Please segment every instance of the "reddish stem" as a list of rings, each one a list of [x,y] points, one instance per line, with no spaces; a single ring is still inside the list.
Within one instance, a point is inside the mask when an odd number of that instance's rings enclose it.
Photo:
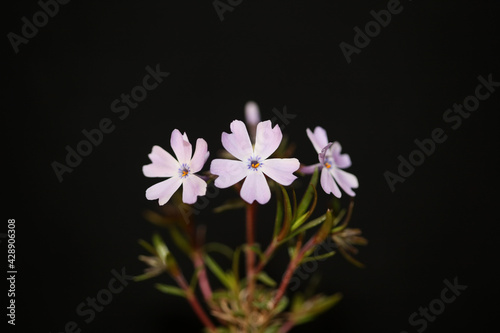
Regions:
[[[273,239],[273,240],[269,245],[264,253],[263,258],[259,263],[259,264],[255,270],[254,273],[257,274],[263,269],[265,265],[269,262],[270,258],[278,246],[278,242]]]
[[[255,282],[254,278],[255,272],[255,253],[251,248],[255,242],[255,219],[256,215],[257,203],[256,202],[247,205],[246,214],[246,229],[247,247],[246,254],[247,258],[246,263],[247,278],[248,284],[248,295],[251,300],[255,287]]]
[[[198,277],[200,289],[206,302],[210,302],[212,298],[212,290],[209,283],[206,269],[199,249],[196,249],[193,255],[194,268],[198,270]]]
[[[287,287],[294,273],[305,254],[308,251],[316,244],[316,237],[312,237],[300,250],[300,244],[302,243],[297,243],[296,251],[300,251],[290,262],[279,287],[276,295],[272,303],[276,306],[284,295]]]
[[[199,303],[196,297],[192,291],[189,287],[185,279],[181,273],[174,277],[177,282],[182,289],[186,292],[186,297],[193,310],[203,324],[212,332],[216,333],[216,328],[207,315]]]

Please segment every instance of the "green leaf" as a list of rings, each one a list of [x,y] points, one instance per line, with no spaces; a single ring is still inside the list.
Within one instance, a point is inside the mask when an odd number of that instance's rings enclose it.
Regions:
[[[241,247],[240,246],[235,249],[233,259],[232,266],[233,274],[235,278],[236,281],[239,281],[239,267],[241,251]]]
[[[268,274],[262,271],[256,275],[257,279],[266,285],[270,287],[274,287],[277,285],[276,281],[274,281]]]
[[[155,287],[160,291],[167,294],[178,296],[186,298],[186,292],[182,289],[178,287],[174,286],[157,283],[156,285],[155,283]]]
[[[333,226],[333,221],[334,221],[331,210],[327,210],[326,214],[326,218],[320,229],[316,235],[316,237],[315,241],[317,245],[327,238]]]
[[[233,254],[234,252],[231,248],[224,244],[216,242],[212,242],[210,243],[209,243],[204,246],[205,252],[216,252],[221,254],[225,256],[229,259],[231,260],[233,258]]]
[[[316,188],[311,185],[310,185],[313,190],[313,196],[314,194],[312,205],[311,203],[310,209],[296,220],[294,222],[291,229],[292,231],[301,226],[312,214],[313,213],[317,203],[317,197],[318,199]]]
[[[323,313],[327,311],[339,302],[342,298],[342,293],[337,293],[330,296],[323,296],[319,295],[317,296],[302,302],[301,304],[297,303],[293,309],[292,314],[292,318],[293,322],[297,324],[302,324],[314,320],[318,316]]]
[[[289,196],[285,188],[281,185],[279,185],[281,189],[283,195],[284,211],[284,220],[283,224],[282,229],[278,237],[278,239],[283,238],[289,233],[293,214],[292,211],[292,207]]]
[[[169,251],[163,240],[159,234],[155,233],[153,236],[152,241],[158,257],[163,260],[166,260]]]
[[[337,226],[340,221],[342,220],[345,215],[346,212],[345,209],[343,209],[338,212],[338,213],[335,217],[334,222],[334,226]]]
[[[256,243],[255,243],[251,246],[249,246],[245,244],[245,249],[249,249],[253,252],[258,255],[260,260],[264,260],[264,254],[260,248],[260,244]]]
[[[179,249],[180,249],[189,256],[192,252],[193,250],[191,246],[185,236],[181,234],[181,232],[176,228],[178,227],[171,227],[169,229],[172,239]]]
[[[202,269],[202,267],[198,267],[194,272],[190,282],[190,289],[194,291],[197,284],[199,277],[199,273]]]
[[[300,310],[302,307],[305,300],[304,301],[304,296],[302,293],[298,292],[294,294],[291,305],[291,312],[294,313],[300,311]]]
[[[288,235],[287,237],[280,241],[280,245],[281,244],[289,240],[299,234],[324,222],[326,218],[326,214],[323,214],[323,215],[305,224]]]
[[[302,260],[301,263],[303,263],[311,261],[315,261],[322,260],[326,258],[328,258],[336,254],[336,252],[334,251],[326,253],[325,254],[319,255],[312,257],[307,257]]]
[[[283,205],[284,207],[283,200],[283,196],[281,191],[276,188],[277,205],[276,210],[275,224],[274,225],[273,239],[275,239],[278,235],[282,226],[284,210]]]
[[[315,189],[317,185],[319,174],[318,168],[316,168],[311,178],[308,188],[299,204],[298,208],[297,209],[297,216],[301,216],[307,211],[313,197]]]
[[[275,309],[272,310],[272,314],[275,315],[279,314],[287,308],[289,301],[287,297],[285,296],[281,298],[281,299],[276,306]]]
[[[294,189],[292,189],[292,200],[293,198],[292,204],[293,202],[292,211],[293,212],[292,219],[290,220],[295,221],[296,216],[297,212],[297,200],[296,193]]]
[[[227,275],[217,263],[207,254],[204,255],[204,260],[207,266],[212,272],[227,288],[231,289],[233,286],[230,280]]]
[[[325,296],[321,298],[321,301],[315,304],[314,309],[316,313],[316,315],[318,315],[328,310],[338,303],[342,298],[342,294],[340,293],[336,293],[336,294],[329,296]]]
[[[154,255],[156,255],[156,251],[154,247],[150,244],[142,239],[139,239],[138,242],[141,246],[149,252]]]
[[[138,282],[146,280],[152,278],[151,274],[141,274],[143,275],[136,276],[133,278],[135,282]]]

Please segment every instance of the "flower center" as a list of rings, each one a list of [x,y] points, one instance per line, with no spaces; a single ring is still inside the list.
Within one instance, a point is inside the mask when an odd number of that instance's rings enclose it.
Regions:
[[[324,166],[328,169],[330,169],[332,167],[333,163],[331,159],[330,158],[326,158],[328,159],[325,159]]]
[[[258,156],[255,157],[253,156],[248,159],[248,169],[255,171],[256,171],[264,164],[261,162],[261,158]]]
[[[189,165],[188,167],[187,164],[182,164],[178,171],[180,178],[185,178],[189,175],[190,171]]]

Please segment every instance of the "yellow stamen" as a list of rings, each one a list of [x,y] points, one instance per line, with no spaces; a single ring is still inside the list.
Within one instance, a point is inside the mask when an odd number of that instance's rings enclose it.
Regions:
[[[183,170],[182,173],[182,177],[188,176],[186,175],[189,173],[187,170]]]
[[[327,169],[331,168],[331,164],[327,162],[326,161],[325,166]]]
[[[258,168],[260,164],[261,163],[253,163],[250,165],[254,168]]]

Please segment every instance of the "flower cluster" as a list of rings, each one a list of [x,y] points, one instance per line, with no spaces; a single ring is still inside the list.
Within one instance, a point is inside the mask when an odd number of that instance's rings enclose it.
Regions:
[[[279,126],[272,127],[271,120],[261,121],[255,106],[251,105],[247,109],[247,121],[249,129],[255,129],[254,140],[251,140],[246,124],[238,119],[230,123],[231,133],[222,133],[221,139],[223,148],[235,159],[214,159],[210,166],[210,173],[216,176],[215,185],[219,188],[227,188],[243,180],[240,192],[241,198],[248,203],[256,201],[260,204],[265,204],[271,199],[271,193],[266,176],[282,186],[289,186],[297,178],[293,173],[300,170],[304,174],[312,174],[316,168],[321,169],[321,186],[327,194],[331,193],[339,199],[342,195],[339,186],[351,197],[356,196],[353,190],[359,186],[357,177],[343,170],[351,166],[351,160],[348,154],[341,154],[341,145],[337,142],[329,142],[326,131],[321,127],[316,127],[313,132],[309,129],[305,130],[318,155],[319,163],[302,167],[297,158],[270,158],[282,142],[283,135]],[[203,179],[196,175],[202,168],[209,157],[208,146],[204,139],[197,139],[195,152],[192,156],[192,146],[186,134],[174,129],[171,135],[170,144],[177,159],[159,146],[154,146],[149,156],[152,163],[143,167],[143,172],[146,177],[169,177],[169,178],[148,188],[145,197],[150,200],[158,200],[160,205],[164,205],[182,185],[183,189],[182,201],[187,204],[194,204],[199,196],[205,195],[207,184]]]

